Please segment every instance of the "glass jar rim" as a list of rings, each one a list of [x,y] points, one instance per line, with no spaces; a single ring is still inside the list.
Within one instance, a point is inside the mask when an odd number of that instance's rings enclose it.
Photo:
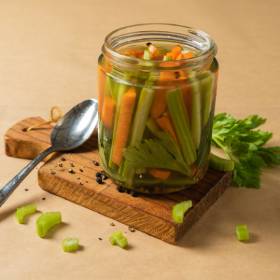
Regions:
[[[217,52],[217,47],[215,41],[211,38],[209,34],[201,30],[182,25],[170,23],[140,23],[142,24],[137,24],[125,26],[115,29],[106,36],[102,49],[103,54],[117,62],[119,62],[140,67],[144,70],[153,67],[160,68],[167,70],[175,69],[185,67],[193,67],[202,63],[210,58],[214,58]],[[148,35],[149,33],[153,35],[159,34],[164,37],[168,41],[174,41],[176,45],[180,42],[187,44],[188,40],[196,38],[201,40],[197,44],[204,48],[198,55],[191,58],[182,59],[175,62],[178,62],[177,66],[169,66],[168,61],[158,60],[148,61],[144,59],[125,55],[119,52],[116,48],[120,40],[124,40],[136,35],[141,36]],[[146,29],[128,33],[129,30],[135,28],[144,28]],[[176,28],[183,30],[185,33],[174,32]],[[174,28],[174,31],[168,31],[167,28]],[[160,27],[164,30],[155,29]],[[141,41],[145,41],[142,37]],[[191,36],[194,38],[187,38]],[[167,31],[164,31],[165,27]]]

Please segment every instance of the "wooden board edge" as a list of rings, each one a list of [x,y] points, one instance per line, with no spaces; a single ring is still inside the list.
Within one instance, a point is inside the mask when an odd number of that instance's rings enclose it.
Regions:
[[[57,177],[54,177],[44,171],[43,167],[41,167],[38,172],[38,178],[39,186],[44,190],[89,209],[110,218],[118,221],[123,224],[132,226],[137,230],[144,232],[152,236],[171,244],[176,244],[176,225],[167,221],[154,216],[142,211],[141,210],[130,206],[126,206],[100,193],[91,192],[90,190],[78,185],[78,183],[73,189],[73,185]],[[146,227],[139,228],[139,222],[140,217],[142,222]],[[64,194],[72,191],[70,198]],[[115,215],[121,211],[123,216]],[[47,187],[51,185],[51,188]]]

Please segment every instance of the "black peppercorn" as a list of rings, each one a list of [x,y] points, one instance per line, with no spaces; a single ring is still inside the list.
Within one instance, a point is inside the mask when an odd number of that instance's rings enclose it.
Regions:
[[[103,180],[102,177],[97,176],[96,178],[96,182],[99,184],[103,184]]]

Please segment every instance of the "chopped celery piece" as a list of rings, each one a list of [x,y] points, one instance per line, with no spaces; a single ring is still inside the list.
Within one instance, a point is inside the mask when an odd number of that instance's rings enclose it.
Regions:
[[[250,239],[250,235],[247,225],[243,224],[238,224],[240,225],[236,225],[236,229],[235,230],[237,239],[240,241],[248,241]]]
[[[192,202],[191,200],[187,200],[179,203],[173,206],[172,211],[172,217],[174,222],[177,223],[183,223],[185,213],[192,207]]]
[[[25,223],[25,220],[28,215],[34,214],[37,210],[37,206],[34,204],[29,204],[16,209],[16,218],[18,222],[18,223],[23,224]]]
[[[211,109],[211,104],[213,96],[214,84],[214,74],[209,71],[206,71],[206,72],[202,74],[203,75],[199,77],[200,83],[201,98],[202,106],[202,124],[204,127],[207,123],[210,115]]]
[[[77,251],[80,247],[79,243],[79,239],[77,238],[65,238],[62,242],[62,247],[65,253],[66,252],[73,252]]]
[[[189,125],[188,114],[185,107],[181,91],[178,89],[167,92],[167,103],[168,107],[175,129],[185,161],[189,164],[193,164],[196,159],[196,155],[195,148],[191,134]]]
[[[57,225],[61,223],[61,213],[59,212],[48,212],[41,214],[41,216],[37,219],[36,223],[37,233],[41,238],[44,238],[46,236],[50,229]]]
[[[190,77],[191,85],[191,95],[192,99],[191,116],[191,131],[194,143],[196,148],[198,149],[200,144],[201,136],[201,95],[199,81],[194,75]]]
[[[128,246],[128,242],[126,237],[125,237],[121,231],[117,231],[113,233],[112,234],[109,238],[109,242],[110,241],[112,245],[116,245],[124,249],[125,248]]]

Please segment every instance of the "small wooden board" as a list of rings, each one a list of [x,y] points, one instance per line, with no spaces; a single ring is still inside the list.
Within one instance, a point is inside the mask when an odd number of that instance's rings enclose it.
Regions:
[[[96,139],[93,138],[81,148],[73,153],[62,154],[56,154],[50,159],[40,168],[38,173],[39,185],[45,190],[85,207],[121,222],[169,243],[175,243],[203,214],[222,194],[231,181],[231,174],[209,170],[204,179],[196,185],[178,193],[155,196],[141,195],[134,197],[128,194],[119,192],[116,185],[109,179],[102,185],[96,184],[95,177],[96,172],[100,171],[102,167],[94,165],[94,161],[99,161],[98,152],[96,146]],[[41,151],[49,146],[49,136],[51,131],[51,127],[47,127],[29,132],[24,131],[26,127],[40,123],[43,119],[37,117],[26,119],[16,124],[8,130],[5,136],[6,155],[17,157],[30,159],[35,157]],[[183,224],[178,225],[173,222],[171,216],[171,210],[173,205],[177,203],[188,199],[192,199],[194,207],[186,214]]]

